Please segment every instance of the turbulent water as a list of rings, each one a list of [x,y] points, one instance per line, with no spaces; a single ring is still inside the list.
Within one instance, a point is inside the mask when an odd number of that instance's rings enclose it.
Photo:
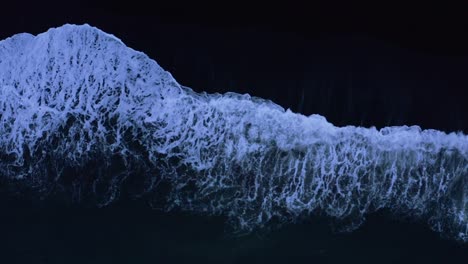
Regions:
[[[74,201],[104,206],[123,194],[150,200],[155,206],[210,215],[225,215],[235,231],[244,232],[292,221],[311,215],[327,216],[343,230],[352,230],[358,227],[370,212],[385,208],[397,216],[426,221],[434,230],[459,241],[468,242],[468,137],[462,133],[446,133],[435,130],[422,130],[417,126],[388,127],[381,129],[349,126],[335,127],[319,115],[304,116],[284,109],[270,101],[234,93],[218,94],[197,93],[179,84],[172,76],[144,54],[126,47],[119,39],[90,26],[65,25],[38,35],[19,34],[0,42],[0,178],[9,192],[44,196],[55,195]]]

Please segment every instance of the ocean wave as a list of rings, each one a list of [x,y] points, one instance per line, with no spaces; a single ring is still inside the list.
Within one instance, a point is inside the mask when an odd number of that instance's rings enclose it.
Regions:
[[[285,109],[268,100],[234,93],[218,94],[196,93],[189,88],[181,86],[171,75],[143,53],[128,48],[117,38],[90,26],[65,25],[38,35],[19,34],[0,42],[0,179],[14,185],[19,184],[43,196],[60,193],[78,202],[88,202],[101,206],[109,204],[124,193],[143,197],[164,208],[226,216],[235,231],[248,232],[273,225],[294,221],[304,216],[321,214],[337,221],[341,230],[350,231],[358,227],[369,213],[383,208],[399,216],[424,220],[435,230],[444,235],[464,242],[468,241],[468,137],[461,132],[448,134],[437,130],[422,130],[416,126],[386,127],[382,129],[349,126],[337,128],[320,115],[303,116]]]

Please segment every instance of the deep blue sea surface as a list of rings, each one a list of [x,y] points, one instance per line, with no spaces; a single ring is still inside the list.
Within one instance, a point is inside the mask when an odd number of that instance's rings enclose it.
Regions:
[[[363,226],[353,233],[341,234],[333,233],[328,223],[323,219],[313,217],[301,223],[286,226],[268,233],[259,233],[238,237],[234,237],[225,232],[224,219],[181,213],[164,213],[149,208],[140,201],[122,202],[100,209],[53,206],[32,205],[31,201],[8,200],[3,197],[1,204],[0,232],[2,236],[0,247],[2,263],[140,263],[283,263],[287,262],[304,263],[455,263],[468,259],[468,245],[442,239],[423,224],[388,218],[379,214],[371,215]]]

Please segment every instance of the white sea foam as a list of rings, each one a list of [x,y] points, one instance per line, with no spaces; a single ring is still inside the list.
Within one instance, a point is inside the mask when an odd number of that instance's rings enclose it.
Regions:
[[[461,133],[446,133],[435,130],[421,130],[418,126],[387,127],[382,129],[355,127],[335,127],[320,115],[305,116],[286,110],[270,101],[234,93],[218,94],[199,94],[178,84],[171,75],[144,54],[126,47],[119,39],[90,26],[65,25],[38,35],[19,34],[0,42],[0,178],[21,182],[40,192],[58,191],[71,192],[73,196],[100,194],[99,204],[107,204],[116,198],[122,185],[140,176],[145,186],[139,189],[143,194],[162,192],[161,182],[167,183],[164,199],[167,207],[209,214],[226,215],[237,230],[248,231],[271,224],[289,222],[308,214],[321,214],[340,221],[342,229],[351,230],[359,226],[367,213],[384,208],[398,215],[426,220],[433,229],[459,240],[468,242],[468,137]]]

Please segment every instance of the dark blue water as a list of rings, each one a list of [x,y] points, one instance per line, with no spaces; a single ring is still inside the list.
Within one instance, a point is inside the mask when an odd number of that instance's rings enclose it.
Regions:
[[[308,219],[301,223],[290,225],[269,233],[258,233],[240,237],[234,237],[225,232],[224,219],[220,218],[178,213],[163,213],[149,208],[140,202],[123,202],[101,209],[33,205],[28,201],[16,201],[2,199],[1,207],[0,230],[2,237],[0,245],[2,263],[185,263],[189,262],[194,263],[282,263],[292,261],[296,263],[455,263],[468,259],[468,246],[443,239],[420,223],[404,222],[386,217],[382,214],[371,215],[363,226],[355,232],[347,234],[337,234],[332,232],[326,220],[317,217]]]

